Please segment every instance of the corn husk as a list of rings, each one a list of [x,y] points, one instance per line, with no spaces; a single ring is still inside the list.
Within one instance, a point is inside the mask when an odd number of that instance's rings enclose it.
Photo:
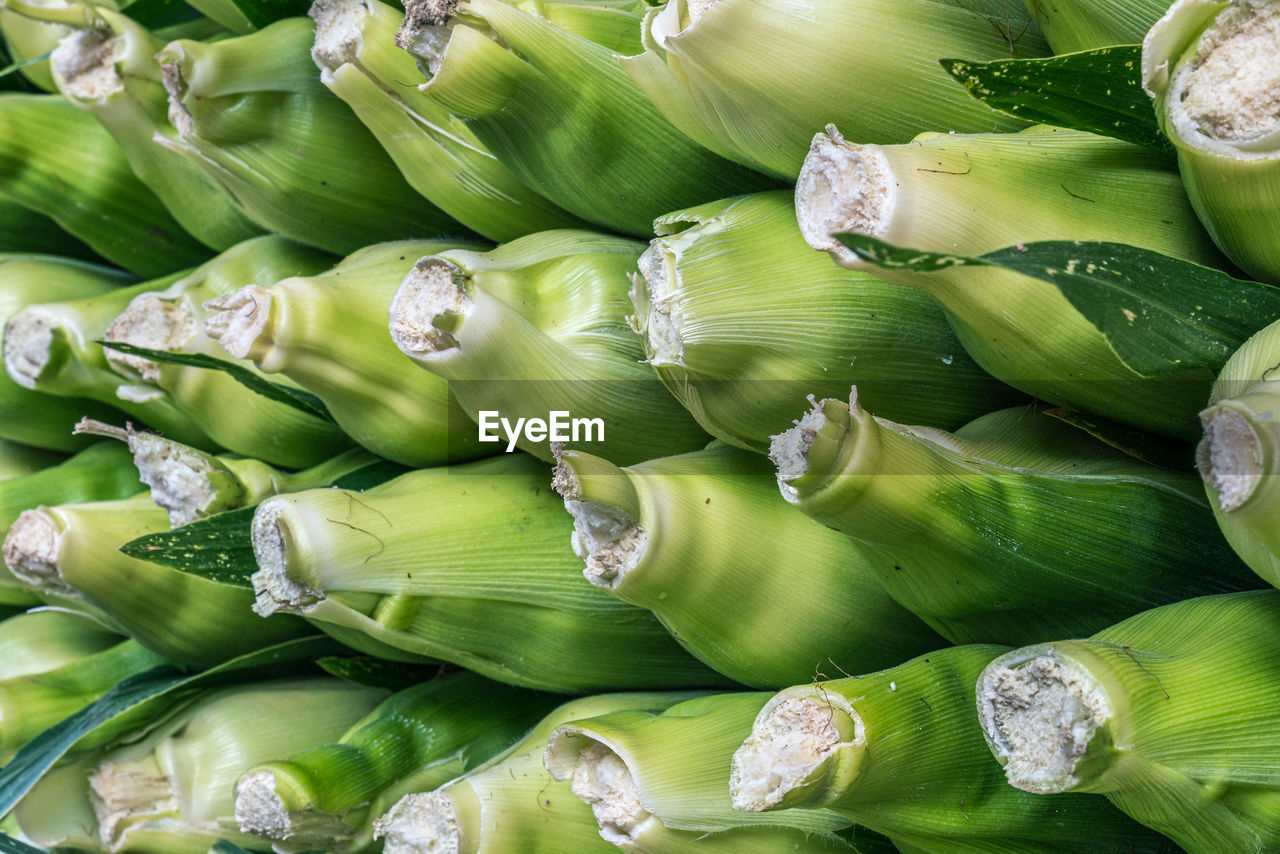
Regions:
[[[932,296],[889,284],[868,273],[842,270],[809,250],[797,228],[791,194],[779,191],[721,201],[658,218],[655,225],[658,235],[642,258],[632,292],[636,327],[644,339],[649,364],[708,432],[737,446],[766,452],[770,436],[791,426],[797,404],[809,395],[841,395],[857,383],[870,408],[896,420],[953,429],[1000,404],[1016,402],[1017,393],[993,380],[968,357]]]
[[[375,835],[385,839],[384,854],[504,854],[517,850],[525,854],[609,854],[615,849],[600,838],[590,808],[571,793],[569,782],[554,782],[544,765],[544,754],[548,740],[557,727],[572,720],[628,710],[656,713],[693,695],[686,693],[654,693],[646,694],[609,694],[572,700],[546,715],[518,744],[478,768],[433,791],[407,795],[375,824]]]
[[[447,381],[466,413],[494,443],[510,445],[514,439],[500,429],[499,416],[514,424],[519,419],[546,419],[558,411],[564,426],[560,432],[549,426],[540,438],[520,430],[513,445],[550,462],[555,441],[588,446],[621,465],[703,446],[708,439],[681,405],[666,393],[652,371],[640,363],[644,352],[624,319],[629,274],[642,247],[633,241],[578,231],[554,231],[531,235],[487,253],[446,250],[418,260],[390,303],[391,338],[421,367]]]
[[[1051,3],[1040,0],[1023,0],[1055,55],[1118,45],[1140,44],[1150,29],[1168,10],[1172,0],[1057,0]]]
[[[728,786],[735,808],[752,811],[828,810],[888,836],[901,851],[940,854],[990,852],[1170,852],[1177,850],[1163,838],[1126,819],[1121,812],[1086,796],[1036,797],[1007,786],[985,749],[975,708],[975,681],[982,668],[1006,648],[990,646],[960,646],[937,651],[882,672],[788,688],[767,700],[732,762]]]
[[[569,541],[573,526],[558,497],[547,487],[547,467],[522,454],[464,465],[416,471],[359,494],[339,489],[315,490],[277,497],[260,504],[253,522],[253,543],[260,570],[253,577],[258,613],[295,612],[343,642],[367,653],[400,660],[442,659],[508,684],[566,692],[638,687],[682,687],[725,682],[684,652],[652,615],[597,591],[583,578]]]
[[[794,429],[776,438],[773,452],[784,497],[818,520],[845,533],[861,544],[888,592],[948,639],[958,643],[1029,643],[1049,637],[1085,634],[1147,608],[1198,595],[1253,588],[1258,585],[1217,534],[1193,475],[1157,468],[1101,443],[1086,433],[1029,408],[1001,410],[952,433],[905,426],[874,417],[859,406],[856,393],[849,401],[819,401]]]
[[[429,0],[410,0],[398,43],[419,57],[429,80],[421,91],[465,122],[475,134],[520,180],[559,206],[589,222],[619,232],[648,238],[654,217],[694,204],[771,187],[771,181],[707,152],[671,126],[619,66],[613,53],[637,51],[641,20],[634,4],[604,4],[598,9],[566,3],[540,3],[536,12],[499,0],[472,0],[437,5]]]
[[[1009,2],[956,3],[923,0],[826,0],[818,14],[809,0],[716,0],[671,0],[645,16],[643,54],[623,59],[623,67],[668,120],[690,137],[724,157],[790,181],[799,173],[813,132],[835,122],[852,138],[867,143],[904,143],[923,131],[984,132],[1019,129],[1024,123],[995,112],[967,95],[937,64],[942,57],[981,60],[1047,55],[1048,49],[1026,11]]]
[[[5,481],[35,473],[65,460],[66,455],[51,451],[37,448],[2,439],[0,439],[0,483]]]
[[[487,450],[476,442],[475,430],[444,380],[419,370],[398,351],[385,330],[388,308],[397,285],[419,256],[472,244],[455,242],[403,241],[374,245],[358,251],[325,273],[258,282],[205,303],[205,332],[233,357],[251,360],[263,372],[282,375],[319,397],[343,431],[364,447],[380,455],[408,465],[425,466],[482,456]]]
[[[692,655],[741,684],[774,688],[811,679],[816,673],[858,672],[887,665],[946,643],[887,595],[859,546],[779,500],[772,470],[764,458],[719,444],[702,451],[659,459],[622,469],[597,456],[579,451],[562,451],[554,482],[574,520],[573,547],[585,566],[584,575],[592,584],[624,601],[651,610]]]
[[[350,109],[323,87],[310,56],[315,31],[309,19],[284,19],[251,34],[205,44],[189,40],[172,41],[156,54],[169,98],[170,133],[157,136],[156,141],[187,157],[217,183],[248,218],[265,229],[335,253],[348,253],[370,243],[419,235],[462,232],[459,226],[406,185],[396,167]]]
[[[7,198],[0,197],[0,253],[43,254],[57,254],[63,257],[92,262],[101,262],[101,258],[87,245],[69,235],[51,219]]]
[[[336,854],[381,849],[373,840],[373,822],[406,794],[432,790],[473,769],[514,745],[559,700],[553,695],[509,687],[462,671],[396,692],[333,744],[311,748],[290,758],[262,764],[246,772],[236,784],[236,815],[241,829],[272,840],[273,848],[284,851],[325,850]]]
[[[1208,406],[1201,415],[1206,434],[1198,449],[1198,468],[1204,479],[1209,500],[1223,533],[1238,555],[1261,577],[1274,586],[1280,586],[1280,537],[1277,532],[1280,521],[1280,505],[1275,474],[1280,473],[1280,457],[1277,449],[1280,435],[1274,415],[1280,411],[1280,384],[1275,377],[1275,366],[1280,360],[1280,322],[1265,328],[1243,345],[1228,361],[1213,388]]]
[[[1268,733],[1280,683],[1279,592],[1267,591],[1191,599],[1140,614],[1087,638],[1026,647],[1003,655],[986,667],[978,683],[978,707],[986,737],[1012,785],[1036,793],[1076,792],[1101,794],[1134,819],[1167,835],[1191,854],[1226,851],[1264,852],[1280,846],[1280,823],[1275,818],[1280,772],[1280,753]]]
[[[1142,70],[1144,87],[1153,99],[1159,125],[1177,149],[1179,168],[1193,207],[1215,242],[1233,262],[1257,279],[1280,285],[1280,128],[1271,105],[1275,89],[1273,56],[1280,47],[1276,34],[1277,4],[1268,0],[1239,0],[1227,3],[1204,0],[1178,0],[1144,40]]]

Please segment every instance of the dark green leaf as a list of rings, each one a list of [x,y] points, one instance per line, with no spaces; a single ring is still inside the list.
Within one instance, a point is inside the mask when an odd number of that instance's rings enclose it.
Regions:
[[[311,0],[230,0],[254,27],[260,29],[274,22],[285,18],[305,16],[311,5]]]
[[[186,674],[173,667],[156,668],[121,681],[93,703],[45,731],[20,749],[11,761],[0,772],[0,815],[7,814],[53,764],[85,737],[111,727],[113,721],[147,703],[153,719],[198,691],[222,685],[276,678],[314,670],[316,658],[333,653],[337,645],[327,638],[311,637],[289,641],[236,658],[198,674]],[[144,723],[133,714],[128,721],[135,727]]]
[[[1101,134],[1173,154],[1173,146],[1159,129],[1151,100],[1141,86],[1141,45],[1124,45],[1045,58],[1000,60],[982,63],[955,59],[940,59],[943,68],[980,101],[999,111],[1021,119]]]
[[[350,657],[331,657],[319,659],[317,663],[323,670],[337,677],[362,686],[382,688],[398,691],[434,679],[440,672],[440,666],[402,663],[362,656]]]
[[[268,852],[271,850],[270,845],[264,841],[262,849],[245,849],[226,840],[218,840],[210,849],[210,854],[254,854],[254,852]]]
[[[386,460],[379,461],[351,472],[337,479],[332,485],[339,488],[355,491],[363,491],[381,484],[414,470],[412,468]]]
[[[1217,270],[1128,245],[1099,242],[1049,241],[1009,247],[975,258],[900,248],[864,235],[841,234],[838,239],[864,260],[881,267],[930,273],[958,266],[995,266],[1024,274],[1054,285],[1075,308],[1103,334],[1119,358],[1136,373],[1149,378],[1197,368],[1218,372],[1229,356],[1253,334],[1280,317],[1280,287],[1237,279]]]
[[[43,850],[32,846],[6,834],[0,833],[0,851],[4,854],[44,854]]]
[[[201,354],[184,353],[152,349],[118,342],[98,341],[103,346],[130,355],[134,355],[149,359],[155,362],[222,371],[256,393],[332,423],[333,419],[322,401],[310,392],[264,379],[252,371],[240,365]]]
[[[255,508],[249,507],[224,512],[175,529],[146,535],[125,544],[119,549],[129,556],[174,568],[229,585],[252,588],[251,577],[258,569],[251,541],[251,527]]]
[[[120,11],[149,30],[159,29],[187,22],[201,17],[201,13],[181,0],[134,0],[120,4]]]
[[[1180,471],[1191,471],[1195,464],[1195,451],[1191,444],[1144,431],[1140,429],[1101,418],[1090,413],[1059,407],[1043,410],[1045,414],[1083,431],[1106,444],[1135,458],[1153,465]]]

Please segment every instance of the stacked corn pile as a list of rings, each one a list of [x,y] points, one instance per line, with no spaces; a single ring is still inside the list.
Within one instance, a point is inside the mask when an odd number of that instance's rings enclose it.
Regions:
[[[499,854],[864,852],[1280,852],[1280,592],[1280,359],[1280,0],[764,0],[0,0],[0,317],[5,372],[0,377],[0,851]]]

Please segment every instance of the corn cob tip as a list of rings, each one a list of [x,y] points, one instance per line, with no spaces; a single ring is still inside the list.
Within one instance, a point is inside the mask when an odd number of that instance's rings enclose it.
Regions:
[[[384,854],[459,854],[461,847],[461,828],[453,804],[447,796],[438,792],[409,794],[399,801],[384,815],[375,821],[373,835],[375,839],[384,839]]]
[[[829,125],[824,133],[816,134],[797,180],[795,202],[797,221],[804,239],[815,250],[828,252],[837,263],[847,266],[859,263],[857,257],[831,235],[842,233],[854,233],[883,236],[894,213],[897,198],[896,183],[891,166],[882,152],[876,146],[862,146],[847,142],[835,127]]]
[[[25,388],[34,389],[41,375],[48,366],[53,357],[54,331],[59,324],[57,318],[36,308],[29,308],[20,312],[11,319],[4,330],[4,357],[5,369],[14,381]]]
[[[106,341],[162,350],[178,350],[188,343],[196,333],[196,319],[188,308],[179,300],[164,300],[153,294],[144,294],[133,299],[125,310],[111,322],[104,335]],[[160,378],[160,366],[152,360],[140,356],[127,354],[108,348],[104,352],[108,363],[119,373],[127,377],[138,378],[147,382],[157,382]]]
[[[732,757],[729,782],[732,805],[736,810],[756,812],[798,804],[817,779],[830,780],[839,765],[856,765],[856,752],[865,739],[862,719],[841,696],[825,693],[815,686],[812,696],[779,695],[769,701],[757,717],[751,734]],[[842,754],[851,754],[852,761],[841,762]]]
[[[234,786],[234,814],[240,831],[255,834],[271,839],[284,840],[291,834],[292,826],[288,813],[281,798],[275,791],[275,776],[267,771],[245,774]]]
[[[138,815],[177,815],[180,811],[180,806],[169,777],[161,773],[150,774],[132,764],[104,761],[95,768],[89,779],[90,795],[97,820],[99,837],[111,852],[120,849],[128,825],[120,826]]]
[[[619,585],[627,573],[644,559],[648,543],[648,533],[624,508],[587,498],[571,458],[564,455],[562,447],[558,445],[553,448],[557,461],[551,486],[564,498],[565,507],[574,520],[574,531],[571,538],[571,545],[575,553],[585,564],[584,575],[594,586],[609,589]],[[626,478],[619,470],[615,476]]]
[[[460,286],[461,271],[448,261],[437,257],[426,257],[418,260],[397,289],[389,309],[389,325],[392,338],[401,351],[414,358],[428,360],[461,346],[450,330],[450,318],[462,318],[469,312],[473,304]]]
[[[115,69],[116,60],[125,46],[122,40],[106,29],[76,29],[59,41],[50,56],[53,71],[59,78],[63,93],[73,99],[102,101],[124,89],[124,82]]]
[[[679,272],[673,265],[667,266],[659,241],[654,240],[638,260],[640,275],[632,277],[631,299],[637,313],[631,326],[647,338],[648,363],[658,367],[683,365],[684,344],[681,332],[685,324],[680,303],[676,297],[680,287]]]
[[[584,739],[583,733],[571,726],[562,726],[555,731],[549,741],[545,756],[546,766],[555,780],[570,780],[572,793],[591,807],[603,840],[620,847],[630,847],[649,825],[661,821],[644,808],[639,789],[631,770],[617,753],[602,743],[592,740],[584,745],[571,743]]]
[[[986,667],[979,679],[977,703],[980,721],[990,747],[1005,769],[1007,779],[1014,787],[1038,794],[1060,793],[1077,784],[1076,765],[1088,748],[1096,730],[1110,718],[1111,712],[1104,690],[1086,670],[1047,647],[1029,647],[1002,655]]]
[[[52,516],[40,508],[23,511],[10,528],[3,544],[3,556],[6,564],[16,577],[24,582],[42,589],[70,592],[71,588],[63,582],[58,564],[58,554],[61,535]]]
[[[281,519],[286,505],[283,499],[272,499],[260,504],[254,516],[251,529],[252,544],[259,569],[251,578],[255,594],[254,612],[265,618],[279,612],[305,613],[324,598],[324,594],[305,584],[294,580],[288,576],[285,534],[281,528]]]
[[[264,330],[271,311],[271,292],[256,285],[249,285],[206,302],[202,306],[211,313],[204,323],[205,334],[217,341],[226,352],[236,358],[250,358],[255,343]]]
[[[325,72],[332,72],[342,65],[355,61],[360,42],[359,22],[370,13],[365,0],[315,0],[307,14],[315,22],[316,31],[312,57],[318,67]]]
[[[1217,492],[1219,504],[1223,510],[1229,512],[1238,508],[1253,495],[1260,485],[1265,468],[1260,438],[1254,428],[1240,412],[1226,406],[1214,406],[1200,413],[1205,434],[1197,449],[1197,466],[1203,478]]]

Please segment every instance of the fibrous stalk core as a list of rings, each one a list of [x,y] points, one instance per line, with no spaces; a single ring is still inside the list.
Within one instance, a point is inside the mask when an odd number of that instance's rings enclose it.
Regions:
[[[3,556],[6,564],[16,577],[29,584],[44,589],[72,592],[70,588],[62,579],[58,564],[58,555],[61,536],[55,521],[48,513],[40,509],[32,509],[23,512],[10,528],[3,544]]]
[[[275,777],[269,772],[263,771],[246,775],[237,782],[234,793],[235,803],[235,818],[241,831],[260,835],[273,840],[286,840],[292,831],[292,823],[282,800],[275,790]]]
[[[253,546],[259,569],[251,578],[255,594],[254,612],[264,617],[283,611],[305,614],[313,606],[324,599],[323,593],[290,578],[287,572],[286,540],[279,524],[286,505],[280,498],[263,502],[254,515],[251,534]]]
[[[590,805],[604,839],[612,844],[621,845],[635,839],[647,825],[661,821],[644,808],[638,786],[630,769],[620,756],[603,744],[594,741],[582,750],[571,777],[571,789],[574,795]]]
[[[270,316],[272,296],[269,290],[256,285],[247,285],[232,293],[223,295],[202,304],[206,310],[213,313],[204,322],[205,333],[216,340],[227,353],[237,358],[249,358],[255,343],[263,331]]]
[[[316,36],[311,56],[319,68],[330,72],[345,64],[356,61],[361,41],[360,22],[371,13],[366,0],[315,0],[308,13],[316,25]]]
[[[1205,410],[1201,415],[1205,434],[1197,450],[1197,464],[1202,476],[1216,491],[1221,508],[1228,512],[1237,509],[1253,495],[1258,488],[1265,470],[1261,441],[1255,429],[1243,414],[1232,408],[1218,406]]]
[[[1245,0],[1228,7],[1219,15],[1211,28],[1200,38],[1196,58],[1179,66],[1171,82],[1170,103],[1201,133],[1211,138],[1235,143],[1252,141],[1280,130],[1280,64],[1275,60],[1280,53],[1280,8],[1273,3]]]
[[[681,331],[685,323],[677,295],[680,280],[670,281],[675,270],[667,268],[666,255],[658,240],[653,242],[637,261],[641,276],[633,281],[633,288],[646,288],[647,300],[641,300],[638,293],[632,298],[637,307],[647,302],[647,315],[639,320],[646,334],[650,356],[649,362],[656,366],[683,364],[684,346]]]
[[[447,796],[437,792],[406,795],[374,823],[374,839],[384,839],[384,854],[461,854],[461,828],[453,805]]]
[[[152,816],[175,815],[179,812],[179,804],[170,779],[165,775],[140,769],[133,763],[119,763],[104,761],[96,767],[89,780],[91,798],[97,818],[99,836],[111,850],[118,850],[120,844],[121,824],[137,816]]]
[[[59,324],[58,319],[37,309],[32,308],[20,312],[11,319],[4,331],[4,357],[5,369],[13,380],[25,388],[33,389],[52,358],[54,330]]]
[[[474,305],[460,285],[461,271],[451,263],[438,257],[427,257],[417,261],[396,292],[389,309],[389,326],[392,338],[400,350],[413,357],[430,358],[462,347],[449,328],[450,320],[464,317]]]
[[[159,350],[179,350],[186,346],[197,333],[196,318],[182,301],[163,299],[154,294],[143,294],[131,301],[127,309],[114,319],[103,335],[106,341]],[[127,354],[107,348],[105,354],[108,361],[123,375],[137,377],[147,382],[159,382],[160,368],[156,362],[141,356]]]
[[[857,145],[847,142],[834,126],[828,126],[826,132],[815,135],[799,176],[795,195],[797,221],[805,241],[815,250],[828,252],[841,264],[857,263],[857,256],[832,236],[841,233],[854,233],[883,238],[895,212],[897,197],[896,181],[889,160],[878,147]]]
[[[123,41],[106,30],[96,29],[76,29],[62,39],[50,56],[53,72],[61,77],[65,94],[77,99],[102,101],[124,89],[124,84],[115,67],[118,52],[123,46]]]

